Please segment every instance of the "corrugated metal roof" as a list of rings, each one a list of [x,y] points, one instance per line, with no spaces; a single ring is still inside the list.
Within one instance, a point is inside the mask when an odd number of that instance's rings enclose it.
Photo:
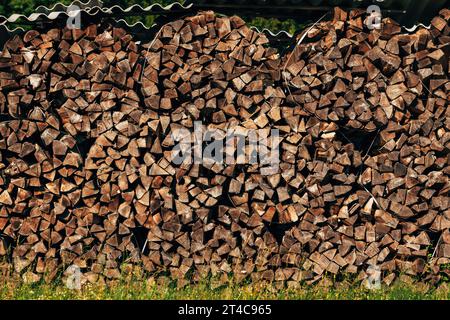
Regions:
[[[337,5],[345,9],[365,6],[374,3],[385,9],[383,16],[399,14],[405,15],[409,18],[418,15],[422,17],[427,12],[433,16],[443,7],[450,5],[450,0],[377,0],[373,1],[365,0],[226,0],[188,0],[183,4],[176,2],[166,6],[155,4],[146,7],[136,4],[123,9],[120,5],[114,5],[110,7],[104,7],[101,0],[90,0],[84,2],[78,0],[71,3],[81,9],[81,18],[98,19],[106,17],[116,21],[117,25],[126,28],[131,32],[139,35],[140,39],[145,40],[153,36],[162,23],[180,16],[191,14],[202,9],[211,9],[220,13],[244,15],[250,12],[252,16],[261,15],[271,17],[281,16],[285,17],[292,16],[298,21],[304,17],[304,22],[315,20],[326,12],[332,13],[332,8]],[[0,16],[0,47],[12,34],[23,33],[23,29],[13,27],[20,24],[38,26],[42,24],[66,20],[69,16],[68,12],[69,5],[58,3],[51,7],[39,6],[32,15],[14,14],[8,17]],[[122,18],[128,16],[141,16],[144,15],[158,15],[167,18],[159,20],[159,25],[147,26],[140,22],[130,24]],[[267,29],[260,30],[253,26],[256,31],[263,32],[272,41],[290,41],[294,35],[284,30],[273,32]],[[405,27],[412,27],[418,20],[408,19],[415,22],[406,24]],[[423,22],[429,25],[429,20]]]
[[[165,6],[159,4],[155,4],[145,7],[136,4],[126,8],[116,5],[109,7],[103,7],[103,3],[99,0],[91,0],[87,2],[75,1],[68,5],[58,3],[50,8],[43,6],[37,7],[36,12],[29,15],[17,14],[13,14],[8,17],[0,16],[0,45],[1,47],[11,34],[16,34],[25,31],[21,28],[16,28],[10,27],[16,25],[37,25],[43,23],[49,23],[66,20],[69,16],[68,10],[70,6],[75,5],[80,8],[81,18],[100,18],[105,17],[112,18],[116,21],[118,27],[122,27],[127,29],[131,32],[140,35],[140,39],[144,40],[153,36],[159,28],[159,25],[146,26],[142,22],[138,22],[131,24],[122,18],[126,16],[155,15],[162,15],[173,19],[173,14],[177,13],[184,14],[192,14],[195,9],[192,3],[184,5],[178,2]],[[273,32],[267,29],[260,30],[255,27],[251,27],[256,31],[264,33],[271,41],[288,41],[294,36],[286,31]],[[121,19],[114,19],[119,17]]]
[[[85,2],[77,0],[70,5],[76,5],[82,9],[83,14],[93,15],[116,16],[137,16],[147,14],[165,14],[182,11],[204,9],[213,9],[219,12],[242,15],[246,14],[279,17],[305,17],[315,20],[317,15],[322,16],[323,12],[330,11],[335,6],[339,6],[345,10],[353,8],[366,8],[371,4],[376,4],[382,9],[385,16],[392,16],[403,25],[411,26],[420,22],[428,25],[427,15],[431,18],[442,8],[450,6],[450,0],[225,0],[185,0],[184,5],[178,2],[165,6],[154,4],[144,7],[138,4],[123,8],[119,5],[114,5],[110,7],[104,7],[102,0],[89,0]],[[69,6],[62,3],[57,3],[51,7],[39,6],[34,13],[28,16],[21,14],[13,14],[8,17],[0,16],[0,23],[19,23],[26,24],[41,21],[68,18],[67,10]]]
[[[186,0],[186,3],[205,4],[211,5],[215,4],[223,6],[224,5],[235,5],[242,6],[246,5],[275,6],[289,6],[293,7],[300,6],[305,6],[326,7],[331,6],[360,7],[366,7],[370,4],[378,4],[380,7],[396,9],[406,9],[411,1],[415,0]]]
[[[136,4],[126,8],[116,5],[106,8],[95,5],[91,7],[80,7],[80,12],[82,16],[109,17],[113,17],[136,16],[148,14],[156,15],[161,14],[169,14],[177,12],[184,12],[191,8],[192,4],[183,5],[183,4],[176,2],[166,6],[163,6],[159,4],[155,4],[145,7]],[[58,3],[51,9],[41,6],[36,12],[29,15],[29,16],[22,14],[12,14],[11,16],[7,17],[0,16],[0,23],[5,24],[9,23],[14,24],[24,24],[40,22],[46,22],[61,19],[66,19],[69,17],[68,6]]]
[[[42,24],[66,21],[69,17],[68,8],[72,5],[77,5],[80,9],[81,20],[93,21],[93,19],[110,18],[114,20],[118,17],[117,25],[126,28],[131,32],[140,33],[142,40],[151,37],[156,26],[147,27],[141,23],[129,24],[122,18],[128,16],[155,15],[172,16],[182,13],[189,12],[193,5],[189,4],[184,5],[180,3],[176,2],[166,6],[159,4],[154,4],[144,7],[136,4],[123,9],[119,4],[111,7],[103,7],[103,3],[99,0],[90,0],[87,2],[75,1],[68,5],[58,3],[50,8],[43,6],[38,7],[35,12],[29,15],[19,14],[13,14],[8,17],[0,16],[0,48],[9,39],[12,34],[17,34],[25,30],[14,26],[21,25],[31,25],[38,28]]]
[[[36,8],[35,12],[40,13],[44,13],[48,14],[52,12],[59,11],[67,11],[68,7],[74,5],[80,7],[78,8],[83,9],[87,11],[96,7],[100,7],[99,8],[103,7],[103,2],[100,0],[89,0],[86,2],[75,0],[70,5],[66,5],[62,3],[57,3],[55,4],[51,7],[46,7],[48,6],[41,5]]]

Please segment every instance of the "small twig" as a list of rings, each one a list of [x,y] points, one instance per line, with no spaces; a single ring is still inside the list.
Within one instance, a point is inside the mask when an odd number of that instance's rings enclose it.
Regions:
[[[432,255],[430,259],[431,260],[433,260],[439,246],[442,238],[443,233],[441,233],[441,234],[436,245]]]
[[[309,28],[304,33],[296,44],[295,46],[289,55],[284,65],[282,73],[286,86],[290,96],[292,96],[292,93],[289,87],[289,86],[285,73],[287,66],[292,56],[296,49],[302,42],[306,36],[327,14],[327,13],[321,17]],[[293,100],[294,102],[298,104],[294,99]],[[317,117],[315,114],[313,115],[316,117]]]
[[[141,73],[139,79],[139,81],[140,83],[145,69],[147,58],[147,56],[151,47],[153,47],[153,46],[155,42],[158,38],[162,30],[166,25],[165,23],[159,30],[148,47],[145,55],[144,58],[143,69],[142,67]]]
[[[336,131],[343,136],[349,143],[354,144],[342,131]]]
[[[381,129],[380,127],[377,131],[376,136],[375,134],[374,138],[371,143],[364,156],[363,157],[363,158],[367,156],[371,149],[375,141],[378,136],[379,133]]]
[[[383,209],[378,202],[374,196],[363,184],[359,182],[360,185],[365,189],[367,193],[369,193],[372,198],[377,206],[378,206],[379,209],[383,210]]]
[[[431,92],[427,86],[426,86],[422,80],[422,79],[419,78],[419,80],[422,84],[424,88],[428,91],[428,93],[436,97],[436,95],[432,92]]]
[[[146,239],[142,249],[141,254],[144,254],[144,251],[148,242],[148,239]]]
[[[326,13],[315,22],[302,36],[296,44],[294,48],[290,54],[283,68],[283,73],[286,69],[287,65],[291,58],[294,52],[298,45],[300,45],[306,36],[315,26],[318,23],[328,14]]]

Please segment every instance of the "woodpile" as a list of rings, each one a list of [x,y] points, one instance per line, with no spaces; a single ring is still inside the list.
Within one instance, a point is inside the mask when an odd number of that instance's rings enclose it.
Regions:
[[[449,193],[450,99],[449,63],[450,45],[449,10],[444,10],[432,20],[430,29],[420,28],[411,33],[404,32],[400,26],[390,19],[383,19],[382,29],[369,31],[365,28],[363,12],[355,11],[347,13],[336,7],[333,21],[320,23],[308,32],[301,44],[285,59],[283,77],[290,94],[287,99],[289,105],[300,108],[321,122],[332,122],[339,126],[338,133],[334,138],[352,146],[360,157],[348,162],[351,169],[344,172],[356,175],[352,181],[353,191],[336,200],[337,210],[327,227],[329,231],[328,240],[317,234],[311,239],[325,247],[311,254],[308,263],[318,275],[325,270],[336,273],[340,268],[355,272],[363,265],[378,266],[388,283],[392,281],[397,270],[412,275],[421,275],[431,267],[435,273],[440,269],[437,265],[447,263],[449,258],[445,239],[450,221]]]
[[[333,20],[316,24],[290,54],[280,57],[264,35],[249,28],[240,17],[219,17],[208,11],[163,25],[153,41],[142,46],[125,30],[108,25],[90,25],[80,31],[63,28],[27,32],[8,41],[0,56],[0,256],[6,256],[16,271],[28,279],[53,279],[59,270],[77,264],[88,281],[119,278],[124,263],[138,264],[151,273],[168,274],[181,282],[196,281],[210,273],[224,280],[231,271],[237,280],[251,279],[295,283],[299,281],[315,282],[327,274],[354,273],[362,279],[375,267],[388,285],[401,272],[439,281],[441,265],[450,262],[449,156],[450,136],[449,88],[450,10],[444,10],[432,21],[430,29],[422,28],[407,33],[391,19],[384,19],[381,30],[367,30],[362,12],[344,12],[336,7]],[[249,140],[248,133],[257,130],[259,140],[275,138],[267,153],[279,148],[279,164],[274,171],[267,170],[267,163],[219,162],[205,156],[200,164],[193,161],[176,162],[174,149],[181,138],[199,139],[198,120],[202,123],[200,135],[205,150],[219,142],[224,144],[230,131]],[[246,157],[256,151],[246,147]],[[190,145],[185,148],[192,154],[196,151]]]

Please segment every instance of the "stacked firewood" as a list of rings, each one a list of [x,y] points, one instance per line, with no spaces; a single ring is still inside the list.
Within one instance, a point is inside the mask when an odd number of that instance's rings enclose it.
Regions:
[[[140,263],[147,272],[168,274],[182,282],[190,279],[195,281],[211,273],[225,278],[231,271],[238,281],[246,278],[293,283],[304,280],[314,282],[327,273],[359,273],[361,279],[375,269],[389,284],[400,270],[413,275],[425,274],[438,279],[440,267],[450,259],[449,168],[450,115],[449,106],[449,10],[444,10],[432,22],[431,29],[421,28],[407,34],[394,21],[384,18],[381,30],[367,30],[362,12],[348,13],[336,8],[333,21],[316,24],[292,52],[281,58],[264,34],[251,30],[240,17],[219,17],[210,11],[164,24],[151,42],[140,46],[126,30],[106,25],[90,25],[81,30],[57,29],[30,32],[10,39],[0,55],[0,254],[11,260],[16,272],[25,273],[27,279],[53,278],[60,269],[76,264],[90,281],[119,278],[122,262]],[[225,147],[231,133],[246,143],[242,157]],[[257,142],[269,141],[267,148],[248,145],[255,132]],[[268,154],[276,154],[276,164],[263,161]],[[255,154],[258,161],[247,161]]]
[[[2,54],[2,67],[8,71],[2,73],[2,92],[6,98],[6,107],[2,108],[3,117],[8,119],[2,123],[2,227],[3,243],[17,244],[12,253],[15,270],[19,272],[36,261],[35,275],[45,274],[51,277],[55,275],[60,264],[68,265],[75,263],[82,268],[89,266],[94,272],[107,263],[106,272],[117,269],[117,258],[129,252],[136,255],[130,232],[125,233],[118,219],[118,203],[108,198],[107,192],[118,192],[101,183],[108,179],[109,170],[95,164],[93,159],[104,156],[94,147],[101,144],[105,145],[105,137],[113,141],[115,132],[121,147],[128,143],[127,138],[135,133],[132,120],[140,117],[137,87],[140,72],[136,66],[139,56],[137,46],[124,30],[110,27],[100,30],[93,24],[83,30],[52,29],[44,33],[29,31],[21,38],[16,36],[6,44]],[[118,242],[116,229],[119,229],[120,249],[108,244]],[[105,160],[120,160],[112,155]]]
[[[331,121],[340,127],[336,139],[352,144],[361,157],[351,165],[356,175],[353,193],[349,194],[334,216],[336,221],[328,226],[329,234],[327,239],[317,233],[311,239],[324,248],[312,251],[305,264],[318,276],[325,270],[335,273],[341,268],[353,272],[365,265],[382,272],[388,284],[395,276],[394,270],[416,275],[432,270],[439,271],[438,265],[448,263],[449,256],[447,235],[450,224],[449,182],[450,98],[449,64],[450,42],[450,10],[442,10],[439,16],[432,20],[430,29],[420,28],[409,34],[391,19],[383,19],[380,30],[367,30],[362,12],[355,11],[347,13],[336,7],[333,21],[320,23],[299,38],[300,42],[291,54],[285,57],[283,76],[289,95],[287,99],[291,106],[300,107],[319,121]],[[300,241],[290,238],[288,247]]]

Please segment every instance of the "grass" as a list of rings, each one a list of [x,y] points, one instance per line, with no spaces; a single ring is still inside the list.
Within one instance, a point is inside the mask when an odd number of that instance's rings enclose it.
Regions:
[[[275,299],[304,300],[316,299],[337,300],[400,300],[450,299],[450,292],[447,282],[436,288],[424,283],[409,283],[398,281],[388,287],[384,286],[377,290],[370,290],[359,284],[348,281],[343,281],[333,284],[330,280],[314,285],[300,285],[295,288],[280,288],[274,285],[261,283],[236,284],[231,281],[224,286],[216,287],[212,281],[206,281],[193,285],[189,285],[179,288],[172,282],[156,282],[153,278],[135,277],[124,277],[115,282],[107,284],[86,284],[79,290],[68,289],[63,281],[59,279],[49,284],[42,282],[27,284],[20,280],[8,278],[0,279],[0,300],[14,299],[12,300],[35,299],[55,300],[78,299],[84,300],[109,299],[121,300],[136,299],[198,299],[202,300],[219,299],[264,299],[271,300]]]

